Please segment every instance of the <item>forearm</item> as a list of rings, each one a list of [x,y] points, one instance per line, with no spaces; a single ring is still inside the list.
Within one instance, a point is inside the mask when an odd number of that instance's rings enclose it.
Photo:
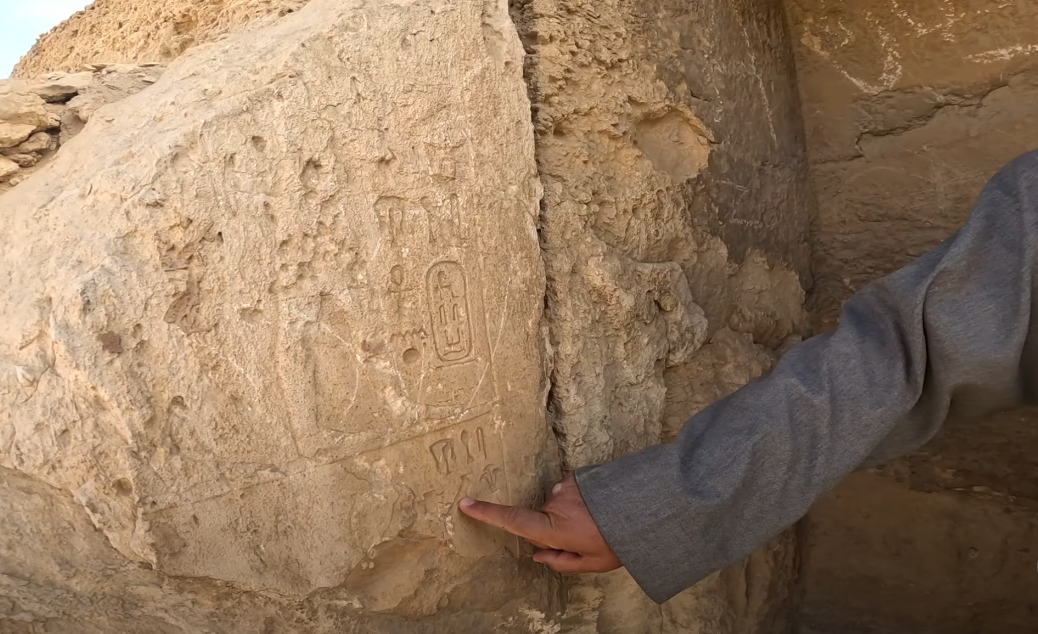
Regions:
[[[985,190],[965,227],[941,246],[904,269],[864,289],[848,302],[836,331],[810,340],[788,352],[770,375],[752,383],[689,420],[676,442],[577,473],[581,494],[610,545],[653,600],[663,601],[711,572],[737,562],[802,516],[815,499],[864,463],[909,452],[929,439],[949,417],[973,417],[1018,404],[1033,388],[1032,290],[1036,237],[1038,157],[1030,154],[1003,170]]]

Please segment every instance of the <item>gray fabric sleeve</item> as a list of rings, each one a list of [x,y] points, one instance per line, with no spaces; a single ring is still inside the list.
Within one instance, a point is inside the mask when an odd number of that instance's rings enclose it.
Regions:
[[[868,464],[907,453],[929,440],[948,420],[973,418],[1034,401],[1038,358],[1032,302],[1038,232],[1038,153],[1031,153],[1006,166],[984,189],[966,225],[939,247],[903,269],[861,290],[846,304],[837,330],[808,340],[788,352],[771,373],[702,411],[686,423],[675,442],[577,471],[577,484],[595,521],[618,557],[649,597],[661,603],[719,569],[737,563],[806,514],[810,504],[849,473]]]

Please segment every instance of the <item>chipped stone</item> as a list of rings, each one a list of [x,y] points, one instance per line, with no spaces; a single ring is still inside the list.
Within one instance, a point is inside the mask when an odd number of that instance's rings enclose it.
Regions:
[[[52,149],[53,138],[49,133],[41,131],[33,134],[24,142],[17,146],[17,151],[21,153],[34,153],[43,152]]]
[[[15,163],[22,168],[32,167],[39,161],[38,157],[32,154],[16,153],[6,154],[5,152],[4,156]]]
[[[20,169],[19,165],[13,160],[4,156],[0,156],[0,180],[6,179],[17,173]]]
[[[0,94],[0,122],[17,125],[32,126],[32,131],[46,130],[57,126],[60,118],[47,108],[47,104],[42,98],[35,94],[26,92],[9,92]]]
[[[94,72],[81,72],[68,74],[62,73],[53,73],[45,77],[45,81],[31,83],[30,91],[50,103],[67,101],[92,84],[94,80]]]
[[[36,125],[28,124],[8,123],[0,120],[0,148],[12,148],[18,146],[29,138],[36,129]]]
[[[144,67],[121,65],[105,76],[95,72],[66,73],[56,72],[34,81],[17,79],[0,81],[0,152],[26,170],[0,184],[0,192],[11,188],[53,155],[53,151],[83,130],[85,123],[84,118],[106,104],[123,99],[151,85],[165,70],[156,66]]]

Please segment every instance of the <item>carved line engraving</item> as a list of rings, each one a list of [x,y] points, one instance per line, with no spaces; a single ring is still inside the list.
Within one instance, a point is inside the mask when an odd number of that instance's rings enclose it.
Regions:
[[[445,439],[433,443],[430,447],[430,451],[433,456],[437,469],[441,473],[445,475],[449,475],[454,472],[457,466],[457,457],[453,439]]]
[[[350,463],[361,456],[385,455],[386,450],[405,447],[410,443],[423,443],[413,447],[417,450],[429,441],[422,437],[447,433],[451,436],[434,442],[426,446],[438,472],[443,477],[460,478],[463,489],[474,481],[487,485],[491,493],[498,493],[508,482],[505,472],[497,463],[502,456],[499,437],[493,447],[489,447],[482,424],[471,430],[463,428],[479,419],[468,419],[438,430],[376,448],[343,458],[319,464],[288,474],[280,473],[262,481],[224,487],[219,493],[193,498],[186,494],[186,498],[170,503],[152,506],[145,512],[149,515],[193,507],[213,500],[224,499],[290,478],[304,478],[320,470]],[[416,455],[405,450],[402,455]]]
[[[462,220],[459,196],[453,193],[443,199],[436,199],[428,197],[423,197],[420,202],[426,213],[426,217],[429,223],[429,237],[433,246],[459,246],[467,242],[467,232]]]
[[[410,237],[415,234],[414,220],[408,217],[407,201],[401,198],[390,196],[383,196],[376,201],[374,207],[381,231],[384,236],[388,236],[391,246],[395,247],[407,242]]]
[[[483,464],[488,460],[489,456],[487,449],[485,434],[482,427],[478,427],[473,431],[463,430],[457,438],[447,438],[432,443],[429,447],[429,451],[433,458],[438,472],[444,475],[453,475],[461,466],[470,471],[473,465]],[[485,469],[480,479],[490,485],[496,486],[497,474],[489,473]],[[492,467],[500,471],[495,465],[488,465],[488,469]],[[460,455],[463,463],[458,460]]]
[[[482,427],[478,427],[475,432],[474,437],[466,430],[462,432],[461,437],[462,444],[465,449],[467,462],[471,463],[479,459],[487,459],[487,453],[484,433]]]
[[[406,276],[404,268],[400,265],[394,265],[390,272],[390,277],[387,289],[392,310],[395,315],[401,316],[406,301],[404,297],[406,290],[405,286],[406,280]]]
[[[492,493],[497,493],[500,489],[500,485],[503,474],[502,469],[495,465],[491,464],[485,467],[483,472],[480,477],[480,481],[486,484]]]
[[[472,330],[468,307],[467,286],[464,271],[459,263],[451,261],[443,261],[433,265],[428,271],[427,282],[433,333],[436,350],[441,360],[451,362],[464,360],[472,352]]]

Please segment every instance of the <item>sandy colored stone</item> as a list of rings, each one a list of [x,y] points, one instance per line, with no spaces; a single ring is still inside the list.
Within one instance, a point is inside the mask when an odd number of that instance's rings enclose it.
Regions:
[[[20,85],[12,90],[10,86],[5,86],[8,90],[0,91],[0,148],[10,148],[18,146],[25,141],[35,132],[55,128],[60,121],[60,117],[50,110],[47,103],[37,95],[29,92],[20,92]]]
[[[0,152],[18,163],[24,170],[17,175],[18,180],[28,177],[51,158],[59,145],[66,143],[84,129],[86,122],[99,108],[132,95],[154,83],[165,69],[159,66],[112,65],[93,71],[70,74],[52,73],[39,80],[0,80],[0,100],[7,103],[7,116],[11,119],[29,120],[31,123],[0,123]],[[16,185],[15,178],[0,185],[0,193]],[[31,133],[42,126],[33,117],[43,120],[45,129],[53,131],[54,135],[42,131]],[[55,130],[54,121],[59,121],[60,130]]]
[[[35,77],[54,71],[77,71],[87,66],[102,68],[115,63],[162,62],[172,60],[192,47],[217,40],[225,34],[236,32],[253,23],[259,26],[304,7],[308,0],[244,0],[233,2],[218,0],[174,0],[155,2],[140,2],[136,0],[96,0],[92,4],[42,36],[14,70],[15,77]]]
[[[30,124],[9,123],[0,121],[0,148],[12,148],[17,146],[29,138],[35,130],[37,126]]]
[[[588,2],[531,0],[513,4],[518,25],[529,52],[527,78],[534,98],[539,168],[546,188],[540,231],[548,279],[546,314],[554,350],[550,411],[568,467],[595,463],[662,442],[702,405],[689,397],[690,385],[720,385],[708,395],[718,397],[767,370],[784,340],[800,333],[806,321],[800,278],[809,265],[805,239],[811,206],[791,51],[780,3],[770,1],[689,3],[666,0]],[[566,621],[576,633],[780,632],[796,603],[790,592],[795,574],[795,537],[784,535],[748,563],[715,576],[660,608],[646,598],[625,573],[577,580],[571,587]],[[725,359],[719,353],[726,332],[739,339]]]
[[[33,131],[44,130],[57,126],[59,118],[47,107],[47,103],[39,96],[30,92],[8,92],[0,94],[0,121],[9,124],[33,126]]]
[[[814,627],[809,631],[862,633],[888,631],[937,631],[949,634],[970,634],[979,622],[993,632],[1030,632],[1038,623],[1035,613],[1036,597],[1021,589],[1033,583],[1035,572],[1034,544],[1038,537],[1038,505],[1035,501],[1002,496],[991,492],[954,491],[937,493],[919,489],[906,481],[907,470],[894,474],[866,473],[852,475],[843,485],[818,502],[803,530],[809,553],[801,570],[807,583],[803,620]]]
[[[0,536],[0,579],[34,579],[0,595],[14,597],[22,622],[76,623],[102,631],[188,631],[547,632],[558,586],[517,551],[517,542],[459,516],[455,503],[463,495],[529,505],[554,475],[555,449],[543,414],[547,383],[542,322],[544,278],[535,224],[540,194],[520,44],[503,3],[356,4],[321,0],[267,28],[189,54],[149,89],[108,107],[44,169],[1,197],[0,332],[0,508],[18,508],[23,489],[57,510],[6,514]],[[264,628],[228,616],[258,602],[257,592],[269,593]],[[36,548],[72,562],[55,568]],[[220,602],[233,606],[225,616],[212,607]],[[70,533],[55,547],[61,524]]]
[[[871,281],[893,271],[939,244],[963,224],[985,182],[1008,161],[1038,146],[1038,5],[1028,2],[863,1],[851,4],[834,0],[790,0],[786,3],[794,42],[814,188],[819,202],[812,259],[817,281],[812,300],[818,330],[834,327],[844,300]],[[1038,629],[1038,604],[1028,587],[1034,577],[1035,557],[1028,550],[1036,523],[1038,414],[1033,410],[1004,414],[968,424],[952,423],[917,454],[886,466],[886,477],[856,476],[821,503],[808,517],[804,567],[805,625],[816,625],[819,632],[914,631],[921,629],[960,634],[979,624],[993,632],[1024,632]]]
[[[63,145],[82,132],[85,127],[86,123],[75,111],[68,109],[62,114],[58,136],[59,145]]]
[[[823,502],[805,525],[660,608],[645,599],[623,572],[569,582],[564,619],[549,613],[558,583],[518,564],[529,583],[500,580],[517,565],[510,554],[480,558],[477,588],[437,594],[464,566],[443,561],[443,534],[417,544],[392,540],[352,568],[341,586],[304,593],[316,580],[336,578],[343,556],[299,539],[296,515],[272,528],[257,514],[236,517],[229,548],[209,537],[234,508],[325,509],[330,497],[306,497],[335,478],[303,480],[304,467],[335,453],[285,406],[282,418],[301,441],[301,458],[270,457],[274,424],[255,426],[244,412],[261,392],[270,400],[309,403],[307,389],[282,376],[313,375],[313,419],[324,425],[356,389],[342,358],[326,359],[313,351],[353,345],[368,367],[390,357],[356,322],[316,317],[306,292],[325,297],[332,269],[350,280],[360,315],[382,314],[379,301],[398,306],[408,282],[358,247],[342,264],[320,268],[345,228],[318,224],[293,233],[298,211],[328,194],[286,194],[308,173],[302,147],[354,147],[390,167],[408,154],[383,138],[381,120],[335,126],[320,134],[299,124],[301,141],[244,131],[232,163],[212,147],[227,119],[213,118],[197,135],[174,138],[176,149],[149,160],[158,174],[226,161],[217,176],[171,188],[101,190],[110,209],[85,216],[107,218],[136,194],[157,218],[142,232],[162,246],[145,245],[138,225],[117,224],[106,237],[133,253],[152,253],[174,281],[136,305],[159,303],[194,348],[133,336],[129,322],[100,332],[90,344],[114,365],[161,344],[193,363],[189,372],[170,354],[131,366],[160,396],[135,394],[142,432],[110,424],[122,438],[168,437],[126,481],[162,493],[155,514],[121,501],[126,486],[55,482],[53,462],[9,470],[0,480],[0,534],[18,535],[17,566],[57,570],[44,581],[0,589],[14,609],[35,619],[72,595],[81,599],[51,624],[69,629],[83,613],[104,631],[132,631],[143,614],[166,625],[172,612],[189,632],[222,623],[227,631],[481,632],[472,614],[512,614],[529,631],[578,634],[791,633],[799,592],[805,592],[808,618],[824,632],[923,627],[938,621],[950,633],[983,624],[1031,632],[1036,609],[1026,581],[1038,490],[1033,468],[1035,413],[1011,414],[947,431],[919,454],[887,466],[885,475],[855,478]],[[818,326],[831,327],[844,298],[935,245],[960,224],[986,178],[1015,155],[1038,146],[1036,8],[1025,3],[869,2],[743,0],[738,2],[521,0],[510,4],[524,42],[539,169],[546,191],[537,224],[548,283],[488,298],[484,306],[523,305],[528,325],[541,304],[552,355],[543,360],[551,437],[535,473],[552,472],[557,443],[566,468],[594,462],[672,438],[688,417],[764,373],[804,334],[804,289],[812,286]],[[18,68],[22,75],[92,64],[98,75],[125,76],[128,62],[171,59],[228,33],[263,27],[297,2],[179,0],[163,4],[104,0],[44,38]],[[286,307],[281,290],[230,298],[228,289],[253,288],[210,269],[255,275],[253,259],[229,266],[211,245],[235,233],[170,209],[186,192],[211,201],[217,215],[270,202],[274,220],[247,225],[259,262],[279,271],[263,282],[303,288]],[[366,90],[420,72],[456,83],[456,75],[409,70],[341,76],[346,63],[283,66],[318,87],[316,100],[286,98],[299,109],[352,107],[394,92]],[[287,80],[267,63],[250,99],[203,91],[190,94],[222,113],[245,103],[253,127],[293,118],[267,102]],[[250,465],[274,466],[238,499],[219,498],[194,522],[168,499],[207,489],[197,455],[213,456],[204,473],[239,483]],[[394,489],[332,541],[363,549],[342,535],[398,529],[405,492]],[[71,529],[88,555],[76,555],[91,592],[60,576],[62,560],[34,563],[34,552],[52,552]],[[92,116],[105,100],[84,95],[68,110],[62,136],[70,139],[83,125],[122,126],[123,109]],[[252,347],[298,352],[241,354],[222,337],[233,310],[265,332]],[[416,208],[394,193],[371,211],[390,232],[428,211],[422,192]],[[262,187],[237,177],[258,143],[280,158]],[[211,383],[240,387],[207,423],[195,424],[199,402]],[[408,133],[442,125],[415,94],[394,104],[407,111]],[[429,155],[419,161],[437,183],[456,180],[474,165]],[[321,157],[320,164],[349,189],[381,178]],[[124,134],[147,136],[179,117],[186,100]],[[202,386],[170,395],[169,372],[202,376]],[[464,454],[458,440],[428,448],[433,462]],[[198,83],[211,69],[193,62],[176,76]],[[26,531],[22,507],[47,518],[39,532]],[[420,347],[392,348],[405,374]],[[261,360],[295,358],[273,381]],[[128,563],[137,553],[154,551],[156,571]],[[270,258],[270,243],[288,237],[290,257]],[[453,44],[441,42],[428,59],[455,60]],[[523,321],[488,309],[491,341],[497,324]],[[364,497],[368,484],[349,480],[344,497]],[[358,472],[377,482],[400,463]],[[213,575],[237,583],[232,591],[215,590]],[[273,579],[262,567],[291,571],[292,580]],[[12,379],[32,387],[35,374],[23,371]],[[247,389],[234,375],[266,381]],[[68,363],[44,375],[72,376]],[[365,32],[359,21],[345,30],[354,38]],[[107,406],[129,399],[100,394]],[[251,73],[250,51],[237,66]],[[276,598],[244,587],[277,589]],[[96,414],[84,396],[73,404]],[[523,602],[540,592],[536,611]],[[324,81],[343,88],[334,99]],[[420,463],[421,450],[401,462]],[[353,433],[333,428],[336,441]]]
[[[20,166],[18,162],[11,158],[3,156],[0,156],[0,179],[7,179],[15,174],[20,170]]]
[[[39,96],[48,102],[59,102],[66,101],[88,87],[94,80],[95,74],[91,72],[80,72],[78,73],[54,73],[47,76],[40,81],[32,82],[30,86],[30,91]]]
[[[952,12],[943,0],[922,0],[910,6],[878,0],[852,6],[835,0],[789,0],[787,7],[795,44],[814,183],[820,204],[813,267],[820,272],[815,302],[822,328],[834,324],[843,301],[866,283],[899,268],[938,244],[962,224],[982,186],[1000,167],[1022,153],[1038,147],[1038,120],[1033,105],[1038,93],[1038,4],[977,1]]]
[[[157,81],[164,71],[164,67],[154,66],[113,65],[91,74],[93,80],[80,88],[72,99],[67,104],[67,112],[74,115],[83,122],[88,121],[94,112],[105,105],[125,98],[142,90]]]
[[[46,132],[37,132],[32,135],[24,142],[17,146],[16,150],[21,153],[33,153],[42,152],[52,148],[53,140],[52,136]]]
[[[5,154],[5,157],[14,162],[20,167],[24,168],[36,165],[38,161],[38,157],[32,154],[16,153]]]

